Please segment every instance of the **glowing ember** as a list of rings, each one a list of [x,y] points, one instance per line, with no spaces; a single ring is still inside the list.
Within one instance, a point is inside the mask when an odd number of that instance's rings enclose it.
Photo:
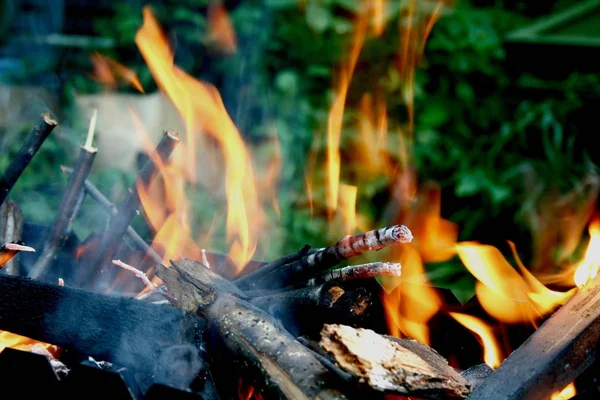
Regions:
[[[552,394],[550,400],[566,400],[570,399],[576,395],[577,393],[575,386],[573,382],[569,383],[564,389],[557,393]]]
[[[481,340],[484,351],[484,362],[492,368],[497,368],[502,362],[503,358],[499,344],[490,326],[478,318],[465,314],[449,312],[450,315],[461,324],[470,330]]]
[[[6,348],[12,348],[18,350],[31,351],[34,346],[40,344],[44,346],[54,357],[58,357],[60,352],[60,348],[54,345],[49,344],[45,343],[9,332],[5,331],[0,331],[0,352]]]

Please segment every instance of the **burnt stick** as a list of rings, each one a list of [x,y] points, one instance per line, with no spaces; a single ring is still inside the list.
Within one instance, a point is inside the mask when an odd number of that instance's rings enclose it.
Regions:
[[[340,282],[358,279],[373,278],[380,276],[401,276],[401,264],[388,262],[373,262],[371,263],[357,265],[353,265],[327,271],[308,280],[308,281],[297,284],[297,286],[312,286],[332,281]]]
[[[10,243],[21,239],[23,224],[23,216],[21,211],[17,205],[11,200],[9,199],[0,206],[0,243]],[[12,259],[3,264],[4,272],[9,275],[20,275],[19,264],[15,259]]]
[[[99,360],[111,362],[143,372],[154,373],[160,357],[173,349],[183,345],[198,349],[204,326],[204,320],[193,314],[169,305],[156,305],[130,298],[97,293],[61,286],[48,284],[26,278],[0,275],[0,329],[29,337],[36,340],[54,344],[64,349],[70,349]]]
[[[117,214],[112,220],[107,230],[103,235],[99,247],[93,252],[92,260],[81,270],[89,271],[91,275],[84,279],[89,285],[95,284],[96,279],[93,279],[103,273],[108,278],[106,271],[109,267],[117,252],[119,245],[133,218],[139,213],[140,201],[136,182],[129,190],[128,195],[118,209]],[[142,183],[147,184],[158,171],[156,163],[159,162],[166,163],[170,155],[179,141],[177,135],[171,131],[165,131],[162,139],[156,148],[153,156],[148,160],[140,170],[138,178]],[[106,279],[101,284],[107,284]]]
[[[125,234],[136,248],[144,252],[156,263],[162,263],[162,259],[158,253],[137,233],[133,227],[129,226],[128,227]],[[102,206],[112,217],[116,216],[118,211],[116,206],[92,183],[88,180],[85,180],[84,185],[85,192]],[[62,171],[67,174],[72,174],[73,169],[66,167],[61,167]]]
[[[295,252],[268,263],[256,270],[248,274],[235,279],[234,282],[239,288],[248,288],[251,283],[282,267],[287,264],[302,259],[309,251],[311,247],[309,244],[302,247],[302,248]]]
[[[57,122],[52,119],[49,114],[42,114],[40,124],[36,126],[26,139],[19,151],[13,158],[0,179],[0,206],[4,203],[10,191],[52,130],[57,126]]]
[[[15,256],[22,251],[35,252],[34,248],[24,245],[24,243],[20,241],[6,243],[0,247],[0,270]]]
[[[412,233],[405,225],[395,225],[354,235],[348,235],[332,246],[320,249],[305,256],[300,260],[283,266],[260,279],[251,283],[249,289],[257,289],[285,287],[303,280],[308,280],[311,276],[331,268],[344,261],[362,254],[368,251],[377,251],[389,246],[412,241]]]
[[[95,129],[96,121],[96,113],[95,110],[91,120],[86,143],[81,147],[79,155],[74,167],[74,173],[69,176],[67,187],[64,193],[57,213],[54,222],[51,227],[46,240],[41,254],[29,274],[30,277],[37,279],[50,267],[55,260],[58,254],[64,245],[70,233],[73,221],[77,215],[82,198],[84,182],[89,174],[97,153],[97,149],[92,146],[92,141]]]
[[[514,399],[548,399],[553,392],[559,391],[572,381],[598,358],[598,347],[600,343],[600,274],[589,281],[566,303],[549,318],[485,380],[479,386],[468,399],[473,400]]]

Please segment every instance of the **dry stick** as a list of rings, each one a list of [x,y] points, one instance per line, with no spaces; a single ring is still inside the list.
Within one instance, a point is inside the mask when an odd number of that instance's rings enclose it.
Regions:
[[[588,282],[565,304],[548,319],[484,381],[470,396],[469,400],[505,399],[509,400],[524,399],[528,400],[549,398],[551,394],[563,388],[572,381],[598,358],[600,342],[600,274]]]
[[[129,238],[134,246],[148,255],[155,263],[162,263],[162,259],[160,255],[135,231],[133,227],[129,226],[126,231],[125,235]],[[84,183],[84,187],[87,194],[101,205],[111,216],[115,217],[118,211],[116,206],[92,183],[88,179]],[[61,166],[62,171],[67,174],[72,174],[73,169]]]
[[[72,223],[78,212],[83,199],[83,186],[86,179],[90,172],[93,163],[97,153],[97,149],[92,147],[92,143],[95,130],[97,115],[97,111],[94,110],[90,123],[85,144],[81,148],[79,156],[75,164],[74,173],[70,175],[68,183],[60,204],[56,217],[52,225],[44,246],[42,253],[39,257],[29,275],[32,279],[37,279],[50,267],[65,244],[71,230]]]
[[[251,283],[254,282],[289,263],[302,259],[307,254],[311,247],[309,244],[302,247],[302,248],[295,252],[280,258],[264,265],[258,269],[250,273],[235,280],[234,283],[241,288],[248,288]]]
[[[129,194],[118,209],[117,214],[112,220],[107,230],[102,237],[101,242],[96,253],[96,257],[86,266],[92,274],[92,278],[103,272],[114,257],[118,249],[119,245],[133,218],[139,213],[140,201],[136,182],[129,190]],[[147,160],[139,173],[138,179],[146,185],[156,173],[157,169],[156,162],[166,163],[170,155],[179,141],[177,135],[172,131],[165,131],[161,142],[157,145],[154,155]],[[95,283],[93,279],[86,282],[89,284]]]
[[[0,206],[0,243],[10,243],[21,239],[23,224],[23,216],[21,211],[17,205],[12,200],[8,199],[5,203]],[[19,267],[19,263],[14,259],[7,262],[4,266],[4,272],[9,275],[20,275]]]
[[[42,114],[42,120],[40,124],[34,128],[31,134],[26,138],[25,142],[15,157],[13,157],[9,165],[0,179],[0,206],[4,203],[10,191],[41,146],[50,133],[56,126],[57,122],[52,119],[49,114]]]
[[[398,263],[384,262],[375,262],[365,264],[348,266],[343,268],[328,271],[312,278],[305,282],[300,283],[297,285],[312,286],[332,281],[347,281],[357,279],[373,278],[380,276],[401,276],[402,265]]]
[[[23,242],[14,242],[12,243],[6,243],[0,247],[0,269],[10,260],[17,254],[22,251],[35,252],[34,248],[24,245]]]
[[[310,277],[310,276],[333,267],[341,262],[369,251],[377,251],[389,246],[396,245],[400,243],[409,243],[413,238],[412,233],[405,225],[395,225],[390,227],[381,228],[356,235],[348,235],[332,246],[320,249],[304,257],[300,260],[284,266],[272,272],[258,281],[253,281],[249,286],[254,289],[284,287]]]

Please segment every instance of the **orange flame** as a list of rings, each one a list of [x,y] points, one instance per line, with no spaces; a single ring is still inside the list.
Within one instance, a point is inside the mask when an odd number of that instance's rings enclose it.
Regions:
[[[481,340],[484,351],[484,362],[493,368],[497,368],[502,362],[503,358],[500,346],[490,326],[478,318],[465,314],[450,312],[450,315],[461,324],[471,331]]]
[[[383,295],[383,304],[385,309],[388,328],[391,334],[398,337],[405,335],[425,344],[430,344],[428,321],[440,310],[442,303],[440,298],[428,281],[420,255],[412,245],[403,246],[404,254],[400,255],[392,255],[391,259],[400,260],[403,267],[402,277],[384,277],[383,282],[384,287],[396,284],[396,288]]]
[[[600,216],[595,216],[590,223],[588,229],[590,238],[584,258],[577,264],[573,279],[575,283],[578,287],[582,287],[588,281],[593,278],[598,274],[600,267]]]
[[[386,0],[373,0],[372,7],[372,17],[373,31],[376,36],[381,36],[384,30],[385,26],[385,14],[387,6]]]
[[[22,336],[6,331],[0,331],[0,352],[7,348],[12,348],[18,350],[31,351],[33,346],[37,344],[43,345],[50,353],[56,357],[60,353],[60,348],[54,345],[42,342]]]
[[[344,234],[353,234],[356,229],[357,224],[356,219],[356,210],[357,188],[356,186],[341,184],[339,188],[340,193],[339,202],[339,207],[338,211],[341,217]]]
[[[186,128],[186,158],[189,166],[187,170],[190,180],[195,180],[197,132],[204,132],[217,142],[221,149],[225,164],[225,190],[227,198],[227,237],[230,247],[229,255],[239,272],[252,256],[256,247],[256,235],[262,216],[255,184],[250,156],[237,129],[229,116],[217,91],[213,86],[196,80],[173,64],[173,55],[166,38],[148,6],[143,9],[144,22],[136,36],[136,42],[158,85],[169,97],[183,118]]]
[[[553,393],[551,396],[550,400],[566,400],[570,399],[576,395],[577,391],[574,382],[570,382],[565,388],[558,392]]]
[[[327,153],[326,158],[327,182],[326,203],[329,210],[335,210],[338,203],[338,195],[341,166],[340,145],[342,125],[346,99],[351,79],[361,50],[365,39],[367,26],[366,22],[365,15],[361,14],[358,19],[348,61],[340,69],[339,73],[335,99],[329,113],[328,119],[327,138]]]
[[[536,320],[563,304],[573,295],[573,291],[563,293],[550,290],[542,284],[518,262],[523,276],[512,267],[497,248],[489,245],[484,245],[474,242],[463,242],[456,245],[458,255],[466,267],[477,280],[476,287],[476,294],[483,308],[491,315],[501,321],[511,323],[530,322],[534,325]]]
[[[94,67],[94,71],[92,75],[93,79],[109,87],[114,87],[123,82],[130,85],[143,94],[144,90],[136,73],[125,66],[109,57],[94,52],[90,57]]]
[[[223,4],[212,2],[209,7],[208,18],[209,37],[212,42],[218,45],[221,50],[229,54],[235,53],[237,46],[237,41],[235,31],[228,13]]]

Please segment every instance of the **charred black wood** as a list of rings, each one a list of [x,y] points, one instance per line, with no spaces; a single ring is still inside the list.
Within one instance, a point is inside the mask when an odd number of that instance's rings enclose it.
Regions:
[[[35,279],[39,279],[46,269],[50,267],[56,259],[58,253],[64,246],[71,231],[72,224],[79,210],[81,203],[83,192],[84,183],[90,171],[97,153],[97,149],[90,147],[86,145],[81,148],[79,156],[74,167],[74,173],[69,176],[67,187],[64,193],[55,218],[41,254],[30,272],[29,276]]]
[[[275,319],[264,311],[244,300],[244,296],[234,284],[225,280],[197,262],[184,260],[179,262],[172,262],[171,268],[159,267],[157,273],[184,309],[196,312],[207,319],[207,347],[213,361],[211,369],[221,370],[235,368],[243,369],[245,378],[266,398],[303,399],[319,399],[347,398],[337,389],[337,378],[326,368]],[[226,392],[233,386],[230,377],[224,381],[215,381],[218,389]],[[226,397],[236,394],[230,392]]]
[[[589,281],[565,304],[549,318],[482,383],[468,399],[547,399],[554,392],[561,390],[598,359],[598,347],[600,343],[600,274]]]
[[[268,274],[282,267],[287,264],[300,260],[306,255],[307,255],[312,246],[306,245],[302,247],[302,248],[295,252],[268,263],[260,267],[254,271],[238,278],[234,282],[239,287],[246,290],[250,290],[255,288],[252,282],[256,282]]]
[[[43,283],[26,278],[0,275],[0,330],[4,330],[56,345],[62,348],[91,356],[97,359],[111,362],[145,372],[154,374],[159,366],[157,362],[174,348],[185,346],[189,349],[199,348],[204,327],[204,320],[193,314],[169,305],[156,305],[129,298],[108,295]]]
[[[0,206],[0,243],[9,243],[19,241],[22,239],[23,222],[23,216],[18,206],[14,202],[8,199]],[[19,275],[20,273],[18,264],[14,258],[5,262],[2,268],[8,275]]]
[[[108,213],[113,217],[117,217],[118,209],[93,183],[86,179],[84,183],[84,188],[86,193],[103,207],[107,213]],[[158,253],[137,233],[133,227],[128,226],[125,234],[135,248],[144,252],[156,263],[161,263],[162,259]],[[65,167],[61,169],[67,174],[72,174],[73,169]]]
[[[328,282],[321,285],[313,286],[253,298],[249,301],[254,305],[264,310],[281,321],[288,331],[295,335],[317,335],[324,323],[362,324],[370,318],[379,296],[379,290],[378,285],[371,282],[357,282],[345,283]]]
[[[129,190],[129,193],[118,209],[117,214],[112,220],[107,230],[103,236],[100,245],[92,253],[93,255],[89,262],[84,262],[84,268],[81,269],[90,273],[81,281],[87,281],[90,285],[95,284],[96,278],[102,277],[102,283],[108,284],[111,275],[108,271],[111,269],[110,264],[114,258],[123,237],[131,223],[132,219],[139,213],[140,201],[136,182]],[[138,179],[144,184],[148,184],[152,178],[158,171],[157,162],[166,163],[170,155],[179,141],[178,137],[174,132],[166,131],[161,141],[157,146],[153,158],[146,163],[139,173]]]
[[[3,204],[12,188],[50,133],[56,127],[57,122],[52,119],[48,113],[41,116],[41,122],[33,130],[26,139],[19,151],[13,158],[0,179],[0,205]]]
[[[258,289],[285,287],[309,279],[313,276],[329,269],[344,261],[362,254],[368,251],[377,251],[389,246],[410,242],[413,238],[410,230],[404,225],[393,226],[365,232],[357,235],[348,235],[333,245],[328,247],[317,250],[305,256],[300,260],[287,264],[252,283],[253,288]]]

